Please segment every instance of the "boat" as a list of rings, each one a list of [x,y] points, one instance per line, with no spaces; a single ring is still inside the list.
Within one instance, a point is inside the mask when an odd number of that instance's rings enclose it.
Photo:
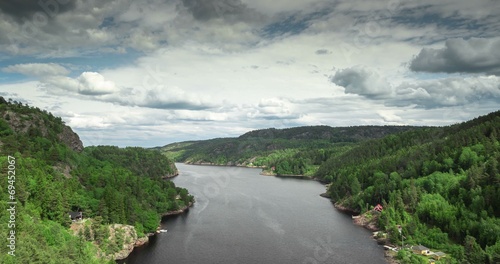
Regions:
[[[165,229],[160,229],[159,232],[161,233],[165,233],[169,230]]]

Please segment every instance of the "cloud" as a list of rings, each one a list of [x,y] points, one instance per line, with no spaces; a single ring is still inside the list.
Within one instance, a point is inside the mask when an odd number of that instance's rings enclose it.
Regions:
[[[351,94],[355,94],[374,99],[380,98],[384,98],[391,94],[392,90],[391,86],[386,79],[382,77],[376,72],[365,67],[358,67],[348,68],[338,71],[332,78],[331,76],[331,81],[337,85],[345,88],[345,93]]]
[[[40,1],[17,1],[18,10],[9,11],[4,7],[15,0],[0,2],[0,48],[0,60],[5,63],[52,62],[60,64],[11,65],[3,69],[6,73],[20,73],[35,77],[40,81],[22,82],[20,74],[0,75],[1,89],[14,93],[48,109],[55,104],[61,106],[54,111],[89,136],[93,134],[103,135],[103,142],[135,144],[160,145],[176,139],[197,139],[241,134],[249,130],[273,126],[282,127],[320,124],[338,126],[369,124],[442,124],[461,121],[498,109],[498,76],[416,74],[408,71],[408,64],[414,55],[422,60],[419,65],[436,67],[432,72],[495,73],[496,50],[488,46],[494,44],[500,30],[500,6],[494,1],[423,0],[419,1],[355,0],[326,1],[322,0],[217,0],[109,0],[71,1],[68,6],[49,7],[52,13],[34,6]],[[468,115],[453,116],[442,113],[454,113],[460,108]],[[65,0],[41,0],[44,4],[69,2]],[[485,41],[484,45],[474,42],[474,37]],[[430,54],[420,56],[424,47]],[[448,68],[460,64],[460,70]],[[111,53],[125,53],[119,57]]]
[[[212,108],[216,105],[208,102],[207,102],[198,96],[190,94],[179,88],[173,87],[168,88],[164,87],[160,87],[147,90],[139,91],[141,95],[137,97],[133,96],[138,99],[131,102],[125,102],[118,98],[117,102],[122,103],[128,105],[152,108],[161,109],[177,109],[198,110],[202,110]]]
[[[433,109],[443,107],[460,106],[480,102],[493,101],[500,102],[500,77],[492,76],[445,77],[438,79],[421,80],[417,79],[408,79],[398,84],[389,82],[386,77],[382,76],[369,68],[354,67],[338,71],[330,80],[337,85],[344,87],[346,94],[356,94],[377,101],[381,102],[388,106],[405,107],[413,107],[429,109]],[[394,119],[386,115],[379,115],[389,122]]]
[[[318,50],[317,51],[316,49],[315,54],[320,55],[331,54],[332,52],[327,49],[320,49]]]
[[[10,73],[20,73],[29,76],[42,77],[57,75],[66,75],[70,73],[66,68],[58,64],[52,63],[27,63],[25,64],[21,64],[11,65],[3,68],[2,71]]]
[[[57,14],[66,12],[72,10],[75,6],[76,1],[71,1],[63,0],[65,1],[47,0],[34,1],[32,0],[2,0],[0,3],[0,9],[2,13],[7,15],[13,18],[19,22],[29,19],[33,19],[34,14],[38,12],[46,15],[48,17],[53,17]]]
[[[118,89],[114,83],[105,79],[102,75],[96,72],[83,72],[80,76],[75,79],[67,76],[70,72],[69,70],[59,64],[51,63],[30,63],[26,64],[17,64],[8,66],[2,69],[3,71],[11,73],[20,73],[29,76],[38,77],[43,84],[47,84],[65,91],[69,91],[76,92],[82,95],[88,95],[92,96],[109,94],[117,92]]]
[[[381,110],[377,111],[377,113],[385,122],[390,123],[399,123],[403,122],[403,119],[392,111],[388,110]]]
[[[79,83],[78,90],[80,94],[89,95],[100,95],[109,94],[113,93],[117,91],[116,85],[112,82],[107,80],[100,74],[96,72],[84,72],[76,79]]]
[[[100,74],[96,72],[84,72],[76,78],[69,77],[60,75],[49,76],[45,76],[41,77],[40,81],[45,89],[50,92],[55,93],[63,94],[67,92],[72,92],[76,94],[90,96],[94,96],[110,94],[114,93],[118,91],[118,89],[115,84],[111,81],[107,80]],[[57,88],[57,91],[53,90]]]
[[[409,106],[413,105],[424,108],[429,109],[442,107],[459,106],[480,102],[493,101],[500,102],[500,77],[494,76],[481,76],[477,77],[451,77],[433,80],[419,80],[403,83],[396,88],[396,93],[394,97],[387,101],[387,104],[397,106]]]
[[[500,45],[500,38],[492,38],[488,39],[482,38],[472,38],[467,40],[461,39],[450,39],[445,42],[445,48],[439,49],[423,48],[420,52],[410,63],[410,69],[414,71],[425,72],[463,73],[482,73],[500,75]]]
[[[216,18],[240,18],[244,17],[247,13],[251,12],[246,5],[241,2],[241,0],[182,0],[184,6],[190,11],[194,18],[198,20],[205,21]]]
[[[277,120],[292,120],[300,118],[300,114],[295,112],[293,103],[289,100],[285,98],[262,98],[259,103],[248,110],[246,117],[252,119]]]
[[[92,100],[116,104],[124,106],[143,107],[157,109],[177,109],[200,110],[208,109],[216,106],[216,104],[208,102],[195,94],[188,93],[181,89],[174,87],[167,87],[160,85],[156,87],[148,88],[139,86],[135,88],[118,87],[115,82],[108,80],[102,75],[96,72],[83,72],[79,77],[73,78],[65,76],[50,76],[40,80],[42,89],[52,94],[59,95],[68,95],[87,100]]]

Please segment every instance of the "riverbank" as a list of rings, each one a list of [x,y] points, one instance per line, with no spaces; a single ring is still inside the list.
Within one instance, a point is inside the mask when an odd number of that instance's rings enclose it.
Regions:
[[[188,210],[190,210],[188,209],[194,205],[194,202],[189,202],[189,204],[177,210],[173,211],[169,211],[161,215],[162,218],[168,216],[174,215],[178,215],[183,213]],[[159,230],[159,227],[158,228]]]
[[[182,214],[186,212],[191,207],[194,205],[194,202],[190,202],[189,204],[177,210],[173,211],[169,211],[165,213],[161,214],[161,220],[155,232],[148,233],[143,237],[135,237],[135,239],[129,243],[124,245],[122,251],[114,254],[114,260],[118,263],[126,263],[125,260],[133,251],[136,248],[146,245],[149,241],[150,237],[160,233],[161,227],[161,222],[163,221],[163,217],[167,217],[169,216]],[[135,233],[135,228],[134,231]]]
[[[253,168],[259,168],[263,169],[266,167],[264,166],[256,166],[244,164],[240,164],[231,162],[229,162],[226,164],[219,164],[208,162],[193,162],[187,161],[189,162],[184,162],[182,163],[188,165],[207,166],[228,167],[234,167]]]
[[[177,177],[179,174],[179,172],[177,172],[171,175],[166,175],[161,178],[163,179],[171,179]]]
[[[380,229],[378,225],[378,221],[380,214],[380,212],[372,210],[367,212],[363,214],[359,214],[359,212],[350,208],[346,207],[342,205],[338,203],[334,203],[334,207],[338,210],[346,214],[351,215],[353,220],[353,224],[360,226],[372,232],[372,238],[377,241],[378,245],[391,246],[385,237],[378,236]],[[396,252],[389,250],[385,249],[384,254],[385,259],[388,264],[397,264],[401,263],[396,259]],[[324,194],[320,196],[325,197]]]
[[[264,171],[263,171],[259,174],[265,176],[269,176],[285,178],[294,178],[298,179],[313,180],[313,178],[305,175],[301,175],[287,174],[280,174],[272,173]]]

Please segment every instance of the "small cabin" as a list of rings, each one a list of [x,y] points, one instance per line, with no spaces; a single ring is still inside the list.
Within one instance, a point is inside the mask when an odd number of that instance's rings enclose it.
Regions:
[[[81,221],[83,218],[82,212],[69,212],[69,216],[72,221]]]
[[[376,211],[381,212],[383,209],[382,205],[378,204],[374,207],[374,209],[372,210]]]
[[[411,248],[414,253],[417,254],[425,255],[427,256],[430,252],[429,248],[426,247],[421,245],[417,245],[419,246],[414,246]]]

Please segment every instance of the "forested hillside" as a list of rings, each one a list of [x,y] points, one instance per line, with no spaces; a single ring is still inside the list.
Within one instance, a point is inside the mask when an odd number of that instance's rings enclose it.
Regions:
[[[99,160],[106,160],[128,169],[137,175],[153,178],[161,177],[166,178],[177,175],[178,172],[173,161],[164,157],[164,156],[158,154],[157,152],[138,147],[129,147],[121,149],[115,146],[101,146],[97,147],[86,147],[84,152]]]
[[[337,204],[362,213],[379,203],[384,207],[378,221],[381,228],[389,233],[389,238],[392,243],[401,245],[401,238],[396,225],[401,225],[406,244],[421,245],[444,251],[449,255],[440,263],[500,263],[500,112],[495,112],[464,123],[441,128],[432,128],[408,131],[400,134],[390,135],[382,139],[364,142],[340,155],[329,159],[319,168],[315,176],[331,183],[328,193]],[[398,256],[406,263],[426,263],[426,259],[414,257],[401,250]]]
[[[161,214],[171,210],[176,210],[192,201],[192,196],[188,195],[187,190],[175,186],[173,182],[163,180],[162,177],[176,173],[176,169],[172,162],[158,152],[139,148],[95,147],[84,148],[77,135],[60,119],[45,111],[16,102],[7,101],[0,97],[0,162],[2,178],[0,185],[0,211],[5,212],[14,205],[14,225],[7,225],[13,218],[12,214],[4,213],[0,214],[0,233],[5,239],[11,232],[15,232],[15,257],[9,256],[8,252],[12,250],[4,246],[0,248],[0,263],[102,263],[108,261],[101,257],[112,254],[121,249],[124,240],[116,235],[111,239],[109,232],[109,224],[118,223],[135,226],[136,233],[141,236],[156,229],[159,223]],[[77,236],[69,228],[71,221],[69,215],[71,211],[82,212],[86,225]]]
[[[229,165],[244,166],[255,166],[267,168],[267,172],[280,175],[292,174],[312,176],[320,165],[330,156],[338,155],[349,149],[358,142],[369,139],[378,138],[395,133],[416,129],[418,127],[396,126],[369,126],[336,128],[325,126],[312,126],[281,129],[268,129],[251,131],[237,138],[222,138],[200,141],[195,141],[176,143],[165,146],[158,149],[166,155],[178,161],[193,164]]]

